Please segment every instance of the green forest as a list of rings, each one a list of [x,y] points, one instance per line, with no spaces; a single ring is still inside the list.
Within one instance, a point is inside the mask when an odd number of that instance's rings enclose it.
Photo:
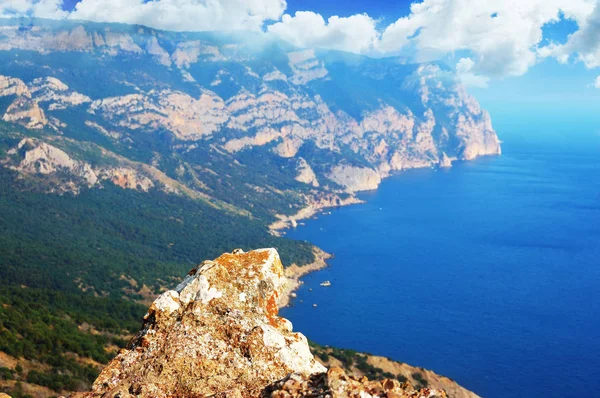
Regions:
[[[148,305],[140,304],[142,286],[146,286],[155,294],[176,284],[190,269],[203,260],[213,258],[237,248],[277,247],[285,264],[306,264],[314,259],[311,244],[269,235],[263,221],[227,213],[203,203],[181,196],[169,195],[157,190],[147,193],[121,189],[109,183],[101,189],[84,190],[77,196],[72,194],[56,195],[36,192],[30,181],[18,178],[15,172],[0,167],[0,350],[18,359],[38,361],[50,367],[48,372],[31,371],[26,374],[15,369],[0,369],[0,379],[12,379],[46,386],[55,391],[87,389],[97,375],[99,369],[78,359],[86,357],[100,364],[106,363],[116,351],[106,351],[108,345],[116,349],[126,344],[125,338],[138,330]]]

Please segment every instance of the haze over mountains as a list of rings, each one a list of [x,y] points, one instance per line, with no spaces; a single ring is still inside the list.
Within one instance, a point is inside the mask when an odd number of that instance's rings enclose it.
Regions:
[[[305,265],[315,260],[314,248],[309,244],[270,235],[321,208],[357,202],[355,192],[377,188],[381,179],[397,171],[420,167],[449,167],[453,161],[500,154],[500,143],[487,114],[448,68],[436,63],[406,65],[396,58],[375,59],[333,51],[302,49],[257,34],[183,33],[159,31],[140,26],[39,20],[0,20],[0,156],[4,228],[0,239],[5,254],[2,265],[3,329],[1,349],[14,358],[25,358],[37,373],[27,381],[59,391],[87,388],[100,367],[137,328],[135,323],[155,294],[172,287],[192,264],[238,247],[278,246],[285,264]],[[35,327],[19,318],[19,313],[31,313],[35,301],[51,303],[36,310]],[[14,345],[20,340],[45,341],[48,346],[35,352],[26,343]],[[91,315],[85,312],[89,305],[99,309]],[[60,319],[59,332],[49,325]],[[44,377],[54,371],[64,378]],[[118,321],[106,319],[116,312]]]

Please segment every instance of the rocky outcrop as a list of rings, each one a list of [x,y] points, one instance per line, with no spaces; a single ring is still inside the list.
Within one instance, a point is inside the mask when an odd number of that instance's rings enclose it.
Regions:
[[[30,129],[42,129],[48,122],[44,112],[39,106],[37,102],[26,96],[19,96],[7,109],[5,114],[3,115],[2,120],[8,122],[15,122],[24,126]]]
[[[452,167],[452,159],[449,158],[446,153],[443,153],[439,163],[439,167],[444,168],[448,168]]]
[[[296,180],[303,183],[311,185],[314,187],[319,187],[319,183],[317,179],[316,175],[308,163],[303,158],[299,158],[299,162],[297,168],[298,175],[296,176]]]
[[[165,90],[160,92],[152,92],[145,94],[132,94],[120,97],[112,97],[94,101],[89,108],[89,113],[101,115],[113,124],[135,130],[142,129],[152,131],[164,129],[170,131],[181,140],[197,140],[216,131],[228,118],[223,100],[207,90],[198,99],[178,91]]]
[[[368,132],[375,132],[382,135],[386,135],[397,134],[401,136],[412,136],[415,123],[414,117],[410,111],[405,114],[400,113],[397,109],[386,105],[377,110],[367,113],[360,124],[362,130]]]
[[[63,172],[84,180],[87,186],[92,186],[97,183],[98,177],[90,165],[84,162],[72,159],[67,153],[60,149],[46,143],[29,138],[25,138],[16,147],[8,151],[8,155],[19,155],[21,159],[17,165],[12,165],[11,168],[22,173],[33,174],[38,173],[48,175]]]
[[[179,44],[178,45],[175,51],[172,55],[173,62],[179,67],[188,67],[192,64],[196,63],[200,57],[205,57],[215,61],[221,60],[223,59],[218,48],[219,47],[208,45],[200,41],[187,41]]]
[[[146,173],[141,172],[132,167],[131,162],[124,162],[120,165],[115,155],[106,155],[114,165],[101,165],[93,166],[86,161],[74,159],[74,157],[58,147],[35,138],[24,138],[13,148],[7,151],[8,158],[0,159],[0,164],[16,171],[23,176],[44,176],[53,177],[62,183],[52,185],[50,191],[59,193],[70,192],[77,194],[83,186],[89,187],[99,186],[102,182],[109,181],[122,188],[144,191],[148,191],[157,185],[152,178],[160,181],[160,176],[153,176],[151,169]],[[161,183],[161,189],[167,192],[176,190],[167,183]]]
[[[293,75],[290,80],[293,83],[297,85],[303,85],[313,80],[321,79],[327,76],[328,72],[323,63],[315,57],[315,53],[312,49],[288,53],[289,65],[293,71]]]
[[[293,374],[267,387],[263,393],[262,397],[283,398],[310,397],[356,398],[373,398],[377,397],[386,398],[448,398],[447,394],[442,390],[425,388],[416,389],[409,383],[401,383],[397,380],[387,379],[380,381],[370,381],[365,377],[360,379],[346,374],[342,368],[332,367],[325,373],[315,374],[308,378],[297,374]]]
[[[388,358],[377,356],[362,354],[356,354],[362,356],[366,356],[368,364],[387,373],[393,374],[400,378],[405,379],[413,385],[424,385],[431,388],[442,389],[447,393],[448,397],[453,398],[480,398],[478,395],[466,389],[453,380],[435,373],[433,371],[424,369],[420,367],[415,367],[404,363],[393,361]]]
[[[263,80],[268,82],[277,80],[286,81],[288,80],[287,75],[286,75],[277,69],[274,69],[274,70],[268,73],[263,76]]]
[[[40,102],[48,104],[48,110],[60,110],[90,102],[90,98],[86,96],[69,89],[69,87],[59,80],[51,77],[45,78],[36,78],[28,85],[20,79],[0,75],[0,97],[16,97],[6,110],[2,118],[3,121],[17,123],[31,129],[43,129],[49,122],[44,111],[40,106]],[[50,124],[55,127],[63,125],[57,118],[56,123]]]
[[[87,397],[114,396],[162,397],[183,396],[191,397],[198,396],[257,397],[265,386],[292,373],[297,373],[305,377],[324,372],[325,368],[312,357],[306,338],[301,334],[292,332],[292,325],[288,320],[278,317],[277,301],[286,281],[278,254],[274,249],[263,249],[245,253],[239,250],[231,254],[225,254],[213,261],[207,261],[191,271],[185,280],[176,289],[165,292],[150,307],[141,331],[101,373]]]
[[[20,96],[24,95],[26,96],[30,96],[29,90],[25,84],[21,79],[4,76],[0,75],[0,97],[9,96],[13,95]]]
[[[146,49],[147,53],[153,55],[155,60],[160,64],[168,67],[172,64],[170,56],[168,52],[164,48],[163,49],[154,35],[147,40]]]
[[[48,103],[48,110],[59,110],[91,102],[90,97],[79,93],[69,89],[69,87],[61,81],[52,77],[34,79],[29,86],[29,90],[38,103]]]
[[[229,152],[237,152],[249,147],[262,146],[267,144],[279,138],[281,133],[273,129],[269,128],[265,128],[253,136],[236,139],[231,140],[224,145],[224,148]]]
[[[331,180],[344,187],[349,192],[354,192],[372,190],[376,189],[379,185],[381,181],[381,176],[374,170],[369,168],[344,165],[338,165],[333,168],[328,176]]]
[[[295,157],[303,143],[301,139],[296,138],[292,139],[284,137],[280,143],[272,151],[281,157],[286,158],[291,158]]]
[[[391,378],[418,388],[427,388],[435,390],[444,390],[450,398],[480,398],[476,394],[464,388],[454,381],[424,368],[412,366],[405,363],[394,361],[388,358],[337,348],[319,346],[313,343],[310,348],[317,359],[328,368],[338,367],[343,369],[347,375],[353,376],[355,380],[359,380],[365,376],[373,380]]]
[[[89,393],[76,394],[72,397],[209,397],[296,397],[319,396],[344,397],[446,397],[445,391],[425,388],[416,391],[409,383],[401,383],[395,380],[370,381],[364,377],[359,379],[348,375],[340,368],[327,369],[313,357],[306,339],[302,334],[293,332],[291,322],[278,316],[277,300],[286,283],[282,265],[276,249],[263,249],[245,253],[239,249],[230,254],[225,254],[213,261],[206,261],[190,271],[185,280],[173,290],[166,291],[154,301],[145,317],[142,329],[132,340],[100,374]]]
[[[114,131],[110,131],[105,128],[97,123],[87,120],[86,119],[85,124],[85,125],[105,136],[115,140],[119,140],[123,135],[120,133]]]
[[[155,186],[151,179],[141,174],[135,170],[123,167],[118,167],[116,168],[106,168],[99,171],[99,178],[105,180],[109,180],[114,184],[125,189],[132,189],[146,192]]]
[[[404,80],[404,88],[412,90],[420,94],[421,104],[431,110],[431,115],[434,115],[433,109],[440,109],[444,111],[440,116],[447,120],[454,131],[450,133],[446,127],[442,128],[442,133],[438,139],[443,143],[448,143],[452,134],[458,141],[458,146],[455,150],[458,158],[464,160],[470,160],[478,156],[501,154],[500,141],[492,127],[491,119],[487,111],[483,110],[475,98],[467,92],[463,85],[456,81],[454,75],[450,72],[442,70],[438,65],[425,64],[420,66]],[[441,81],[451,83],[450,87],[446,84],[440,84]]]
[[[131,35],[126,33],[117,32],[113,32],[109,30],[104,33],[104,44],[110,48],[106,51],[112,56],[116,55],[120,52],[142,53],[143,51],[136,43]]]

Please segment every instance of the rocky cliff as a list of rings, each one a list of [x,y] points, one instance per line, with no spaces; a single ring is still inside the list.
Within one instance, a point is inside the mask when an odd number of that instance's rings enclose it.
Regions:
[[[498,155],[502,151],[488,113],[468,94],[452,71],[437,63],[406,65],[398,58],[374,59],[332,51],[296,48],[265,36],[212,33],[180,33],[159,31],[139,26],[34,20],[0,20],[0,114],[5,122],[22,125],[42,139],[60,135],[82,142],[92,142],[133,161],[147,163],[199,194],[231,204],[260,217],[288,217],[328,196],[340,203],[358,191],[375,189],[390,173],[417,167],[448,167],[456,160],[470,160],[480,155]],[[150,183],[136,183],[136,177],[106,177],[129,187],[147,189]],[[88,169],[82,186],[94,186]],[[73,183],[65,185],[63,191],[78,191]],[[230,187],[236,187],[239,195],[230,195]]]
[[[445,383],[460,392],[464,391],[447,379],[416,390],[410,383],[392,378],[376,381],[350,374],[338,367],[326,368],[313,357],[306,339],[301,333],[293,332],[290,321],[278,316],[277,300],[286,282],[277,251],[273,249],[263,249],[245,253],[240,250],[225,254],[212,261],[206,261],[190,271],[185,280],[173,290],[166,291],[154,301],[145,317],[142,329],[102,372],[89,393],[75,394],[71,397],[261,397],[294,397],[317,396],[346,397],[447,397],[446,392],[438,388]]]

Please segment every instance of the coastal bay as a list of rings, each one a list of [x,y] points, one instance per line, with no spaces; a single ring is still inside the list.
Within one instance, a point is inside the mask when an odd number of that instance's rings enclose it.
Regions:
[[[600,160],[594,151],[563,151],[557,147],[535,147],[509,144],[505,155],[456,164],[451,170],[414,170],[386,179],[378,190],[360,195],[366,204],[334,209],[289,232],[287,236],[310,241],[335,256],[324,270],[307,275],[290,306],[280,312],[317,343],[369,352],[435,370],[484,397],[500,397],[508,395],[557,397],[574,396],[599,389],[600,371],[596,364],[600,346],[596,337],[600,321],[600,299],[596,293],[600,285],[600,272],[597,259],[600,253]],[[325,280],[331,281],[331,287],[319,286]]]

